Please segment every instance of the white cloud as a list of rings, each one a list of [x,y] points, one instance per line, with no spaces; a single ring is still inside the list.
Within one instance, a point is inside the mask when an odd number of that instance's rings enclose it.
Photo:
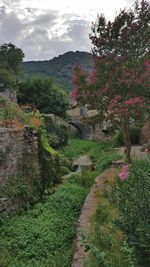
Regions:
[[[117,0],[113,1],[107,0],[94,0],[90,1],[84,0],[57,0],[53,1],[45,0],[1,0],[0,7],[0,43],[11,42],[23,49],[26,56],[26,60],[33,59],[37,60],[40,59],[48,59],[68,51],[73,50],[90,51],[90,42],[89,37],[91,22],[95,20],[97,14],[104,13],[107,18],[113,18],[119,9],[132,4],[135,0]]]

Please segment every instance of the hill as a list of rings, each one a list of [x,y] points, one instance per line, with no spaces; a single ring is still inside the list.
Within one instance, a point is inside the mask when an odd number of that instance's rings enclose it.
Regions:
[[[54,58],[50,60],[38,61],[33,61],[23,62],[22,65],[22,70],[21,79],[25,79],[30,76],[35,75],[42,75],[51,77],[68,91],[72,90],[71,89],[71,86],[72,76],[74,68],[77,64],[81,65],[85,71],[89,72],[91,69],[93,64],[92,61],[92,56],[90,53],[86,52],[81,52],[77,51],[75,52],[68,52],[64,54]]]

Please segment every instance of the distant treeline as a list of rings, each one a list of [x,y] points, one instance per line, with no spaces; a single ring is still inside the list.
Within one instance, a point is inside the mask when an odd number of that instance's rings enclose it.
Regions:
[[[23,62],[22,65],[22,70],[20,74],[21,79],[25,79],[30,76],[37,75],[41,75],[50,77],[54,79],[54,81],[58,83],[68,91],[71,91],[72,76],[74,68],[77,64],[80,64],[86,72],[90,72],[92,68],[93,63],[92,60],[92,56],[90,53],[86,52],[81,52],[77,51],[75,52],[68,52],[64,54],[54,58],[50,60],[38,61],[33,61]]]

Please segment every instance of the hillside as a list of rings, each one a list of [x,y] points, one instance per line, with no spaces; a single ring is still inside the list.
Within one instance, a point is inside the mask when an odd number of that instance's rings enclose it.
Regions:
[[[32,61],[24,62],[23,61],[21,78],[24,79],[28,77],[28,76],[37,75],[51,76],[56,82],[62,85],[68,91],[72,90],[71,89],[72,74],[75,66],[78,64],[82,64],[81,65],[85,71],[89,72],[91,70],[92,66],[92,56],[90,53],[86,52],[81,52],[78,51],[74,52],[68,52],[64,54],[54,58],[50,60],[38,61]]]

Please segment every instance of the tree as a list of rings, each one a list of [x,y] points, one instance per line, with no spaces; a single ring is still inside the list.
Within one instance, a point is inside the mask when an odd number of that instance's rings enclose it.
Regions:
[[[146,54],[150,53],[150,6],[149,1],[144,0],[140,1],[136,1],[134,5],[134,10],[127,10],[123,9],[116,17],[113,22],[109,21],[107,22],[103,15],[98,16],[96,22],[92,26],[92,33],[90,34],[90,38],[93,45],[93,53],[99,56],[106,56],[108,52],[117,56],[121,56],[130,61],[138,58]]]
[[[97,109],[98,113],[95,119],[110,119],[114,125],[122,129],[124,137],[124,141],[126,146],[126,159],[127,163],[131,163],[130,153],[131,149],[130,135],[129,131],[131,121],[139,119],[144,115],[146,110],[148,111],[150,106],[150,62],[149,58],[150,46],[149,38],[150,28],[149,20],[150,16],[150,6],[147,1],[142,1],[140,6],[136,1],[134,11],[121,11],[119,15],[115,18],[114,22],[110,22],[106,23],[105,17],[101,15],[92,27],[92,33],[90,37],[94,46],[93,51],[95,62],[95,68],[90,75],[85,74],[78,66],[76,69],[73,80],[74,84],[72,95],[81,103],[88,103],[91,109]]]
[[[29,104],[37,108],[40,112],[47,113],[52,113],[61,117],[65,117],[66,116],[65,111],[69,108],[69,104],[67,96],[63,90],[57,85],[54,83],[52,79],[48,78],[37,77],[33,77],[25,81],[20,84],[20,89],[19,102],[22,104]]]
[[[22,63],[24,56],[24,55],[23,51],[19,48],[18,48],[14,45],[10,43],[6,44],[4,44],[0,46],[0,66],[10,71],[15,73],[16,74],[18,72],[20,64]]]
[[[0,68],[0,92],[5,90],[6,89],[16,89],[17,87],[16,79],[15,78],[13,74],[9,71],[3,68]]]

